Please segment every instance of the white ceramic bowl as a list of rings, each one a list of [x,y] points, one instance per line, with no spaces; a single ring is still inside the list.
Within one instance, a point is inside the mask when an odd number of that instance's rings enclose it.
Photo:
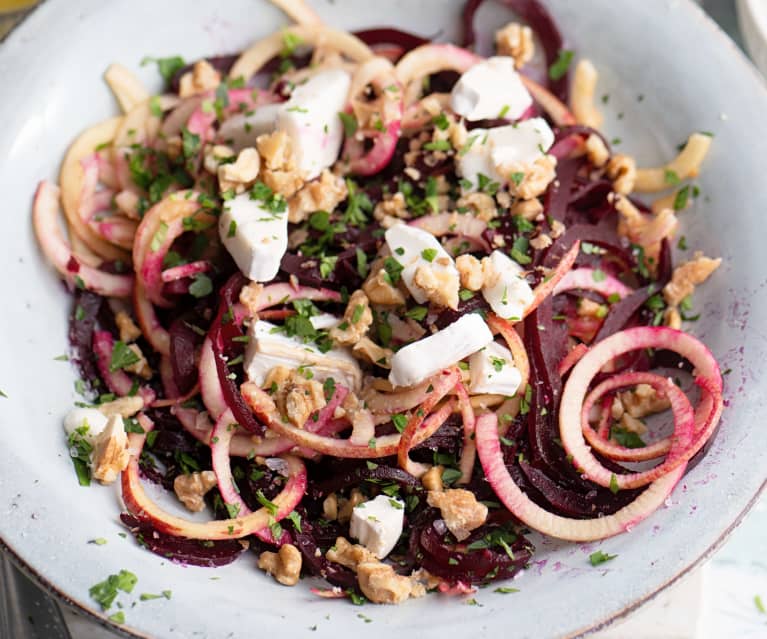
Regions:
[[[738,22],[751,58],[763,74],[767,74],[767,4],[762,0],[737,0]]]
[[[717,136],[699,181],[703,196],[682,222],[689,245],[725,258],[725,264],[694,299],[704,316],[693,330],[710,344],[726,370],[728,406],[710,453],[682,480],[669,505],[627,534],[600,544],[540,543],[533,567],[514,583],[521,592],[507,596],[480,589],[475,607],[456,599],[432,596],[397,607],[360,607],[313,597],[305,583],[295,588],[280,587],[256,569],[253,554],[221,570],[176,566],[139,548],[131,539],[120,538],[119,505],[115,488],[78,488],[63,440],[60,419],[74,399],[72,370],[53,358],[67,350],[65,321],[70,299],[35,247],[30,222],[30,200],[38,179],[53,178],[66,146],[80,129],[115,112],[116,104],[99,77],[108,63],[117,60],[135,69],[156,89],[159,81],[152,69],[138,67],[143,56],[181,54],[190,59],[207,54],[237,51],[285,22],[282,14],[262,1],[48,0],[0,48],[0,190],[6,223],[0,265],[4,311],[0,317],[0,387],[9,397],[0,401],[3,444],[0,448],[0,534],[5,547],[45,586],[105,621],[88,595],[89,586],[126,567],[140,579],[134,595],[120,597],[126,606],[125,630],[138,636],[232,638],[303,635],[316,625],[316,637],[386,637],[405,632],[424,638],[495,635],[540,638],[574,636],[600,626],[638,606],[710,554],[737,523],[764,485],[767,451],[761,425],[767,404],[767,388],[760,375],[767,357],[767,257],[764,216],[767,209],[767,183],[759,145],[767,136],[767,92],[751,66],[693,3],[681,0],[548,2],[574,49],[592,59],[601,71],[599,94],[609,94],[607,132],[645,165],[668,159],[691,130],[710,130]],[[445,39],[456,34],[461,3],[457,0],[382,0],[372,3],[350,0],[314,0],[318,10],[331,24],[349,28],[392,24]],[[499,5],[489,3],[482,11],[484,41],[509,15]],[[586,557],[597,548],[619,556],[607,565],[592,569]],[[136,603],[138,593],[173,589],[173,598]],[[95,536],[108,539],[106,546],[87,544]]]

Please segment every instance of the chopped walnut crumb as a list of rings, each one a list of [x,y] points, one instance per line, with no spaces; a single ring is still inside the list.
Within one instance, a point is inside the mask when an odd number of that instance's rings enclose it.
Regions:
[[[599,168],[603,167],[608,162],[609,156],[609,152],[601,137],[598,135],[593,133],[588,136],[585,143],[585,147],[588,160],[595,166]]]
[[[666,326],[677,330],[681,329],[682,323],[681,317],[680,313],[676,307],[670,307],[665,310],[663,318],[665,327]]]
[[[262,176],[263,182],[274,191],[289,199],[296,193],[303,184],[303,180],[294,163],[288,135],[283,131],[276,131],[270,134],[264,134],[258,137],[256,142],[258,150],[264,162]]]
[[[413,280],[414,284],[426,295],[427,299],[437,305],[454,309],[457,309],[459,301],[459,277],[453,273],[444,270],[438,269],[431,265],[422,265],[417,267]]]
[[[540,250],[544,249],[548,247],[553,243],[552,239],[547,233],[542,233],[530,240],[530,245],[533,249]]]
[[[534,198],[527,200],[519,200],[512,206],[510,211],[512,215],[517,215],[521,216],[527,220],[532,221],[542,218],[543,209],[543,205],[539,199]]]
[[[127,435],[125,431],[122,417],[118,415],[112,415],[108,420],[104,429],[96,438],[92,457],[93,477],[103,484],[109,484],[115,481],[120,473],[126,468],[130,460],[130,454],[127,448]]]
[[[377,344],[367,337],[362,337],[358,342],[353,345],[353,353],[365,359],[371,363],[386,368],[390,368],[393,352],[390,348],[385,348]]]
[[[239,300],[248,310],[250,317],[254,318],[258,317],[259,300],[260,296],[264,289],[263,285],[256,282],[251,282],[241,289]]]
[[[258,176],[260,168],[260,157],[257,150],[251,147],[242,149],[233,163],[226,163],[219,166],[218,171],[219,188],[223,192],[233,189],[237,193],[242,193],[255,181]]]
[[[219,85],[221,81],[221,75],[210,63],[205,60],[200,60],[194,66],[192,70],[183,74],[180,80],[179,89],[179,97],[186,98],[197,94],[216,89]]]
[[[277,390],[273,398],[279,412],[297,427],[302,428],[311,415],[316,411],[322,409],[326,404],[323,387],[318,381],[308,379],[296,370],[283,366],[278,366],[271,369],[267,375],[264,384],[264,388],[272,388],[276,386]]]
[[[647,432],[647,428],[642,421],[632,416],[628,413],[624,413],[619,420],[620,426],[625,430],[641,435],[645,434]]]
[[[444,489],[442,478],[442,474],[444,470],[444,466],[439,465],[433,466],[425,473],[420,478],[423,486],[426,490],[439,492]]]
[[[338,515],[338,520],[343,523],[348,522],[350,519],[353,511],[356,506],[366,501],[365,497],[360,490],[356,488],[352,490],[348,499],[341,500]]]
[[[613,187],[616,192],[624,195],[628,195],[634,190],[637,172],[635,158],[622,154],[614,154],[607,163],[606,170],[608,176],[613,182]]]
[[[187,509],[193,512],[198,512],[202,511],[205,505],[204,498],[205,494],[211,490],[217,483],[216,477],[213,471],[208,470],[200,472],[196,472],[189,474],[183,474],[176,477],[174,481],[174,491],[181,502],[185,505]]]
[[[348,190],[344,179],[325,169],[317,179],[307,183],[291,198],[288,204],[289,210],[289,222],[295,224],[302,222],[312,213],[319,210],[331,212],[343,201],[347,198]]]
[[[338,516],[338,499],[335,493],[330,493],[323,501],[323,518],[330,521],[336,520]]]
[[[115,415],[119,415],[125,418],[132,417],[144,408],[144,399],[139,396],[128,396],[121,397],[112,401],[99,404],[97,408],[100,412],[107,416]]]
[[[362,287],[370,302],[384,306],[399,306],[405,304],[405,298],[402,292],[390,283],[386,272],[383,267],[384,263],[384,259],[378,259],[371,264],[371,271]]]
[[[377,204],[373,212],[374,218],[380,222],[388,219],[401,218],[408,219],[410,215],[407,209],[404,195],[398,191],[392,195],[384,199]]]
[[[461,208],[465,207],[470,209],[478,219],[488,222],[497,217],[498,213],[494,198],[488,194],[476,192],[472,192],[462,196],[457,202],[457,206]]]
[[[563,223],[558,220],[552,220],[551,226],[551,230],[550,234],[552,239],[557,239],[565,233],[566,227]]]
[[[258,567],[274,577],[276,581],[287,586],[295,586],[299,579],[302,563],[302,556],[299,550],[291,544],[283,544],[277,553],[266,551],[262,552],[258,561]]]
[[[115,316],[115,321],[119,332],[120,340],[127,344],[132,342],[141,337],[142,333],[141,329],[137,326],[129,315],[124,311],[118,311]]]
[[[487,517],[488,510],[486,506],[477,501],[475,496],[472,492],[461,489],[449,489],[442,492],[430,491],[427,498],[428,504],[439,509],[447,527],[459,542],[467,538],[472,530],[476,529],[484,523]]]
[[[153,374],[151,368],[141,350],[136,344],[129,344],[128,348],[138,357],[138,361],[131,365],[124,368],[125,372],[133,373],[145,379],[150,379]]]
[[[214,175],[218,174],[219,167],[226,163],[229,159],[235,157],[235,152],[231,147],[224,145],[209,145],[205,148],[203,163],[205,170]]]
[[[508,186],[510,193],[525,200],[535,198],[543,194],[556,176],[556,158],[551,155],[545,155],[535,160],[534,164],[512,163],[495,167],[501,175],[511,176]]]
[[[353,544],[343,537],[338,537],[333,547],[328,550],[325,557],[330,561],[337,563],[356,571],[359,564],[366,562],[377,561],[376,556],[362,545]]]
[[[495,35],[495,41],[498,55],[509,56],[513,58],[515,62],[515,68],[519,69],[533,58],[535,50],[534,46],[533,33],[531,28],[512,21],[502,29],[498,30]]]
[[[484,274],[482,264],[479,259],[469,254],[464,254],[456,257],[455,264],[459,272],[460,280],[462,287],[471,291],[477,291],[482,288],[484,281]]]
[[[347,346],[352,345],[356,343],[365,336],[373,321],[373,317],[368,298],[363,290],[356,290],[351,296],[344,314],[344,319],[340,324],[330,330],[330,336],[336,344]]]
[[[693,294],[696,285],[703,283],[721,264],[721,258],[713,259],[705,257],[700,252],[696,252],[693,259],[679,266],[674,270],[671,281],[664,287],[663,294],[666,301],[670,306],[676,307],[687,297]]]
[[[626,391],[619,394],[620,399],[625,412],[634,418],[641,418],[649,415],[667,410],[671,405],[669,399],[664,395],[658,393],[652,386],[645,384],[640,384],[632,391]]]
[[[607,310],[605,306],[587,298],[580,298],[577,307],[577,315],[580,317],[603,318],[605,315]]]
[[[396,574],[392,566],[376,560],[362,563],[357,566],[357,574],[360,588],[365,596],[373,603],[397,604],[411,597],[425,596],[425,589],[423,585],[409,577]]]

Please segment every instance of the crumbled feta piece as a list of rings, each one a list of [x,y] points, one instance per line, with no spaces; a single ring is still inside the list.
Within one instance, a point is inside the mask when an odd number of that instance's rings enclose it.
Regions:
[[[92,445],[95,443],[96,438],[104,429],[107,423],[107,416],[95,408],[72,408],[66,415],[64,419],[64,428],[68,436],[78,429],[88,427],[81,436]]]
[[[258,106],[254,111],[246,113],[238,113],[226,119],[221,125],[218,137],[236,151],[251,147],[255,147],[257,139],[260,135],[271,133],[275,127],[277,117],[282,107],[280,103]]]
[[[332,69],[317,73],[305,83],[295,88],[289,101],[282,105],[277,118],[277,128],[284,131],[289,135],[297,168],[304,173],[304,180],[310,180],[319,176],[322,170],[332,165],[338,157],[343,139],[343,125],[337,114],[344,110],[351,81],[349,73],[341,69]]]
[[[487,129],[476,128],[471,131],[463,152],[457,156],[457,173],[472,185],[463,191],[478,190],[480,185],[480,175],[485,176],[489,181],[503,185],[511,179],[503,167],[526,167],[532,165],[546,154],[554,142],[554,133],[543,118],[532,118],[515,124]]]
[[[453,365],[491,343],[493,339],[492,333],[480,315],[473,313],[461,317],[446,328],[402,348],[392,356],[389,380],[393,386],[411,386],[424,380],[449,366]]]
[[[398,499],[384,495],[379,495],[372,500],[361,503],[354,508],[350,522],[350,535],[355,538],[378,558],[383,559],[389,554],[396,544],[403,530],[404,514],[404,503]]]
[[[515,68],[515,59],[508,56],[494,56],[473,66],[461,76],[451,92],[451,107],[453,111],[471,121],[503,117],[516,120],[532,105],[533,101]]]
[[[444,306],[457,307],[460,284],[459,273],[452,258],[432,234],[414,226],[398,223],[388,229],[385,234],[385,239],[394,259],[403,266],[401,277],[405,285],[418,303],[423,303],[429,300]],[[426,277],[427,272],[435,277]],[[434,286],[424,286],[428,283]]]
[[[249,380],[262,387],[269,372],[276,367],[283,366],[294,369],[304,367],[312,371],[313,379],[321,382],[331,377],[337,383],[355,391],[359,390],[362,380],[362,372],[357,362],[347,348],[336,347],[322,354],[316,344],[309,342],[304,343],[300,338],[287,336],[279,326],[261,320],[251,323],[248,333],[249,340],[244,359],[244,369]]]
[[[475,393],[482,393],[499,394],[512,397],[518,389],[521,382],[521,373],[514,365],[512,353],[505,347],[493,341],[488,346],[472,355],[469,360],[470,378],[470,392]]]
[[[516,262],[500,251],[496,250],[491,253],[490,257],[482,261],[485,272],[485,279],[482,289],[482,294],[495,313],[502,318],[517,321],[521,320],[527,307],[532,303],[534,295],[532,289],[523,276],[523,268]]]
[[[253,281],[261,282],[273,279],[277,275],[282,257],[287,249],[288,237],[288,225],[287,212],[276,213],[266,210],[259,201],[251,199],[250,193],[244,193],[224,202],[224,208],[219,221],[219,234],[222,242],[242,272]]]

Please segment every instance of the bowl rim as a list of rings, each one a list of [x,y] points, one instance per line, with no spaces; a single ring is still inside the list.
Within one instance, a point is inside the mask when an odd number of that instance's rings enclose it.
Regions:
[[[704,551],[655,589],[626,606],[567,635],[562,635],[560,639],[579,639],[603,630],[622,620],[654,599],[664,591],[686,577],[714,555],[736,530],[763,495],[767,495],[767,477],[736,517]],[[41,589],[72,610],[113,633],[131,639],[155,639],[150,635],[145,634],[126,625],[121,625],[96,612],[86,603],[68,594],[56,586],[43,574],[22,558],[13,548],[0,531],[0,550],[21,571]],[[734,63],[749,71],[758,90],[767,94],[767,80],[744,52],[695,0],[681,0],[681,5],[692,17],[700,22],[723,46],[731,51]],[[31,15],[52,4],[49,0],[39,0],[37,4],[27,10],[10,30],[0,38],[0,47],[10,39],[16,39],[26,26]]]

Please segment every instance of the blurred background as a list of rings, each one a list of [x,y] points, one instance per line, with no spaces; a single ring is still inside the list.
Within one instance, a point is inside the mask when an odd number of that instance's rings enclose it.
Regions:
[[[601,633],[592,636],[596,639],[767,639],[767,499],[763,496],[745,521],[722,548],[703,566],[624,621]],[[0,555],[0,639],[110,639],[117,636],[97,626],[84,617],[55,602]],[[699,4],[750,57],[763,74],[767,74],[767,0],[699,0]],[[37,0],[0,0],[0,43],[20,19],[37,4]],[[625,2],[637,0],[615,0]]]

